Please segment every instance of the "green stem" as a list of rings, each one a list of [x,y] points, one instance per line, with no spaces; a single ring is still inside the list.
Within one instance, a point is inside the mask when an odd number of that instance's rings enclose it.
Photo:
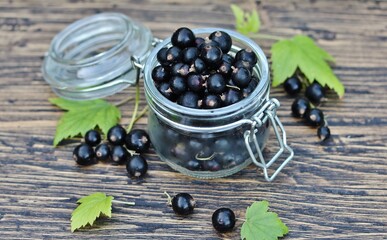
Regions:
[[[116,107],[120,106],[134,99],[131,95],[130,97],[127,98],[122,100],[122,101],[119,102],[114,104]]]
[[[145,114],[148,112],[148,106],[146,106],[138,115],[135,120],[135,123]]]
[[[139,105],[140,99],[140,89],[139,82],[137,82],[136,85],[136,90],[135,103],[134,110],[132,116],[131,121],[127,129],[128,133],[131,130],[136,120],[137,113]]]
[[[248,37],[253,38],[265,39],[274,40],[284,40],[285,38],[278,36],[267,34],[256,33],[254,34],[249,34]]]
[[[129,205],[134,206],[135,204],[135,202],[128,202],[116,200],[112,200],[112,203],[115,203]]]

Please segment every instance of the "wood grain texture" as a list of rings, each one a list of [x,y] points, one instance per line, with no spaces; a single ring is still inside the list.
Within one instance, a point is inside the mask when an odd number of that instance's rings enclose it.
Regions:
[[[272,89],[271,96],[278,98],[282,105],[278,113],[287,131],[289,144],[295,149],[296,157],[272,183],[265,182],[260,171],[251,166],[230,177],[212,180],[194,179],[173,171],[152,152],[147,155],[150,168],[147,177],[142,180],[129,180],[123,167],[100,163],[89,167],[80,167],[74,164],[71,155],[76,140],[57,148],[51,147],[56,124],[62,112],[46,100],[55,96],[44,81],[40,70],[43,56],[55,34],[77,19],[100,12],[113,11],[124,13],[148,26],[157,37],[164,38],[180,26],[233,28],[233,17],[229,7],[230,2],[246,7],[252,7],[244,1],[176,0],[115,1],[83,0],[55,1],[0,1],[0,239],[194,239],[238,239],[241,222],[237,223],[236,231],[226,234],[216,234],[211,225],[211,213],[219,207],[231,207],[241,219],[246,208],[255,200],[269,200],[271,210],[276,211],[291,230],[285,239],[387,239],[387,94],[387,1],[345,1],[323,0],[263,1],[257,5],[262,19],[262,32],[288,37],[298,34],[306,34],[315,38],[317,43],[333,55],[336,60],[334,70],[346,87],[346,96],[340,101],[332,93],[321,108],[327,116],[333,137],[326,143],[320,144],[316,136],[316,130],[305,126],[302,122],[290,116],[291,98],[287,97],[281,88]],[[119,200],[136,201],[135,207],[114,206],[112,218],[98,220],[97,227],[70,233],[70,216],[78,198],[96,191],[103,191]],[[193,215],[183,218],[175,215],[167,205],[164,190],[170,193],[189,192],[197,199],[198,206]],[[123,114],[122,123],[128,124],[132,111],[131,103],[121,107]],[[133,94],[133,89],[129,89],[108,99],[117,103],[128,94]],[[267,54],[273,41],[257,40]],[[136,126],[145,129],[147,120],[143,117]],[[273,150],[274,141],[270,141],[269,150]]]

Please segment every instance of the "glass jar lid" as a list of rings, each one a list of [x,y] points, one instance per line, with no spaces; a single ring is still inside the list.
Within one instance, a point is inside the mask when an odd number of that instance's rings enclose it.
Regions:
[[[154,40],[151,31],[143,25],[120,13],[101,13],[77,21],[71,24],[55,36],[52,41],[49,50],[46,54],[42,68],[43,76],[47,83],[49,83],[55,93],[61,97],[76,100],[82,100],[99,98],[111,95],[122,90],[127,87],[136,83],[136,68],[132,60],[134,58],[143,64],[153,47]]]

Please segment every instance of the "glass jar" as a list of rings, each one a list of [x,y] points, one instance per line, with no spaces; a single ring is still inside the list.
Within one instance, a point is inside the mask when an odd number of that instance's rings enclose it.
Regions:
[[[269,99],[270,84],[268,62],[261,48],[254,42],[248,38],[236,32],[224,29],[203,28],[193,30],[196,36],[206,37],[212,32],[220,30],[226,32],[232,37],[233,46],[229,54],[233,55],[242,48],[252,49],[259,59],[252,73],[259,79],[256,89],[247,97],[232,105],[216,109],[192,109],[177,104],[165,98],[156,88],[151,76],[152,69],[159,64],[156,55],[161,48],[171,46],[171,39],[167,38],[153,49],[145,63],[144,68],[145,93],[150,110],[148,121],[148,131],[153,145],[159,157],[174,169],[188,175],[199,178],[214,178],[227,176],[235,173],[249,165],[252,161],[263,169],[265,177],[268,181],[273,180],[278,173],[293,157],[293,152],[286,143],[286,134],[275,112],[280,103],[275,99]],[[271,125],[274,129],[275,135],[278,139],[280,144],[280,150],[271,160],[266,161],[261,152],[267,141]],[[268,169],[278,158],[286,149],[290,154],[273,174],[269,176]],[[278,130],[283,131],[281,135]]]
[[[111,95],[122,90],[127,87],[136,83],[136,69],[132,61],[133,57],[137,59],[140,64],[144,62],[153,47],[153,36],[149,29],[137,22],[120,13],[101,13],[77,21],[71,24],[55,36],[52,41],[48,52],[45,57],[42,69],[44,79],[49,83],[56,94],[64,98],[77,100],[81,100],[99,98]]]

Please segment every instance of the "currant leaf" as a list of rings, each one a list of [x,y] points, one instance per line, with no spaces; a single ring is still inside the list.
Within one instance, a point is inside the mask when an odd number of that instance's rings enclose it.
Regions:
[[[317,46],[311,38],[303,35],[298,35],[290,39],[281,40],[272,45],[271,51],[272,55],[271,57],[272,65],[273,81],[272,83],[273,87],[280,85],[288,78],[294,75],[297,69],[301,71],[309,82],[318,81],[322,86],[326,86],[335,91],[341,98],[344,94],[345,90],[343,85],[333,72],[328,62],[333,62],[334,60],[332,56],[324,50]]]
[[[250,33],[256,33],[259,31],[260,27],[260,21],[259,17],[258,12],[254,9],[250,12],[245,11],[241,8],[235,4],[231,4],[230,6],[235,18],[235,26],[237,31],[241,33],[246,35]]]
[[[272,212],[268,212],[268,205],[269,205],[267,201],[260,201],[258,202],[254,202],[251,206],[246,209],[246,221],[243,223],[241,231],[241,240],[261,240],[263,239],[268,240],[275,240],[287,234],[288,232],[288,227],[279,219],[277,214]]]

